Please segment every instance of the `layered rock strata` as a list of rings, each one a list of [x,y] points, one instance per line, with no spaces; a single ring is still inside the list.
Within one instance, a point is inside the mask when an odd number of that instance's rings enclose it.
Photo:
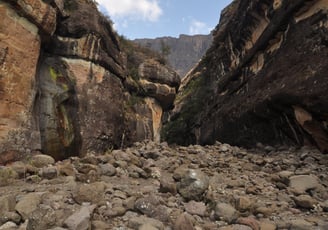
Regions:
[[[202,61],[185,79],[181,86],[175,104],[175,109],[165,130],[166,140],[181,144],[199,143],[204,144],[214,143],[216,139],[236,145],[251,146],[261,143],[272,145],[314,145],[324,152],[328,152],[327,107],[328,103],[327,92],[327,57],[328,51],[327,44],[327,16],[328,2],[315,0],[309,1],[300,0],[296,1],[266,1],[249,0],[245,1],[235,1],[222,12],[221,20],[214,33],[214,43]]]
[[[98,11],[94,1],[83,0],[65,1],[59,0],[51,1],[9,0],[0,2],[0,10],[2,17],[0,24],[0,145],[1,164],[38,150],[59,160],[74,155],[80,155],[92,151],[100,152],[130,144],[138,140],[151,139],[159,140],[162,112],[171,108],[180,79],[172,79],[176,74],[163,65],[153,65],[151,74],[157,76],[142,76],[133,82],[144,87],[143,94],[137,93],[127,87],[126,80],[131,78],[126,68],[127,61],[117,35],[112,28],[110,20]]]

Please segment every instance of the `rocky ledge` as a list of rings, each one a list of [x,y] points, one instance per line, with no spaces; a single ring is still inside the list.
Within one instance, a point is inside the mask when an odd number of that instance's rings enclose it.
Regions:
[[[56,230],[107,229],[124,230],[134,229],[145,230],[168,229],[183,230],[208,230],[215,229],[228,230],[291,229],[295,230],[328,229],[328,166],[328,157],[317,150],[304,147],[300,149],[286,148],[275,149],[269,146],[259,146],[255,149],[247,150],[218,142],[211,146],[170,147],[165,143],[158,144],[147,141],[137,143],[131,148],[110,151],[102,155],[89,154],[83,158],[73,157],[64,161],[55,162],[53,158],[45,155],[35,155],[23,162],[16,162],[0,168],[0,229],[41,230],[49,229]]]

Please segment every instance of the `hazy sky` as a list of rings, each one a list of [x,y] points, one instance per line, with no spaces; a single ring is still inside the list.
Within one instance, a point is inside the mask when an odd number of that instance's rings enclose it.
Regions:
[[[180,34],[187,34],[191,35],[196,34],[207,34],[218,24],[221,10],[233,0],[97,0],[100,10],[109,15],[113,22],[115,28],[118,33],[123,35],[130,39],[141,38],[152,38],[166,36],[171,36],[176,37]]]

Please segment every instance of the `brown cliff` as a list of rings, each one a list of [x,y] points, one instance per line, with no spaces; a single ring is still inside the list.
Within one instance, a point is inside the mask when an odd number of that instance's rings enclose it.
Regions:
[[[131,77],[127,67],[129,61],[121,48],[120,41],[109,20],[98,11],[94,1],[84,0],[65,1],[61,0],[46,1],[36,0],[27,0],[11,1],[0,1],[0,10],[2,17],[0,24],[0,154],[2,161],[13,160],[18,157],[38,151],[51,155],[58,160],[74,155],[80,155],[92,151],[101,152],[146,139],[159,139],[159,134],[162,112],[172,108],[175,93],[180,81],[175,74],[164,65],[154,64],[149,77],[144,70],[135,82],[139,86],[145,81],[143,94],[138,93],[139,88],[129,88],[128,81]],[[146,55],[140,64],[148,60]]]
[[[328,152],[328,131],[327,127],[328,115],[328,96],[326,92],[328,88],[327,74],[328,68],[328,39],[327,35],[328,29],[327,17],[328,1],[322,0],[272,1],[242,0],[236,0],[222,12],[221,20],[214,33],[214,42],[202,61],[183,82],[175,102],[175,108],[169,123],[165,126],[164,135],[168,141],[183,144],[197,143],[204,144],[213,143],[217,140],[236,145],[253,146],[259,142],[270,145],[280,145],[285,144],[300,145],[311,144],[315,145],[324,152]]]

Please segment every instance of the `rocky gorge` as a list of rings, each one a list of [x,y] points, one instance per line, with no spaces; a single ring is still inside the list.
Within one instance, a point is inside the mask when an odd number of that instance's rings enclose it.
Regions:
[[[0,230],[82,230],[86,229],[141,230],[323,230],[328,229],[328,185],[327,74],[328,0],[235,0],[224,10],[219,24],[213,34],[213,43],[203,58],[182,81],[161,56],[125,39],[113,30],[110,19],[98,11],[95,0],[0,0],[0,148]]]

